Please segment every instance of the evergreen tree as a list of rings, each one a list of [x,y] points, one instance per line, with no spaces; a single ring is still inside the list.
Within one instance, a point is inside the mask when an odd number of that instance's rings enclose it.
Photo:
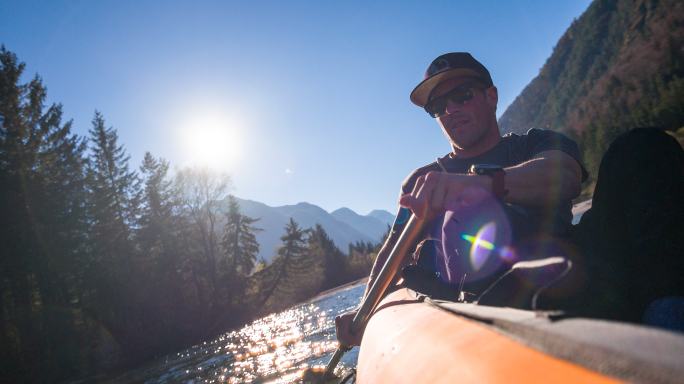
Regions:
[[[307,251],[307,241],[306,237],[309,231],[301,228],[291,217],[285,228],[285,233],[281,238],[283,243],[279,249],[276,257],[263,275],[267,277],[265,283],[261,290],[261,300],[262,306],[269,302],[281,303],[293,303],[318,289],[322,272],[312,260],[311,256]]]
[[[83,198],[84,165],[83,154],[85,147],[83,141],[71,132],[71,122],[62,123],[62,110],[60,105],[45,106],[46,90],[38,76],[25,84],[19,84],[25,65],[18,62],[16,56],[2,46],[0,51],[0,224],[4,230],[0,234],[0,345],[4,345],[0,361],[11,366],[13,371],[37,381],[54,380],[79,370],[76,354],[67,352],[79,347],[74,333],[84,324],[77,321],[68,309],[78,302],[78,292],[84,255],[85,221]],[[54,366],[57,356],[62,357],[63,367]],[[31,361],[39,361],[41,369],[35,370]]]
[[[146,152],[140,169],[143,186],[140,215],[137,233],[137,242],[146,265],[144,269],[151,270],[157,279],[157,284],[169,288],[172,281],[178,281],[177,271],[179,254],[181,245],[179,239],[179,220],[177,214],[177,198],[171,182],[168,178],[169,163],[162,159],[157,159],[148,152]]]
[[[88,179],[90,204],[93,226],[93,238],[95,245],[95,249],[105,261],[111,261],[116,263],[125,262],[132,268],[133,245],[133,229],[137,224],[141,198],[140,181],[136,173],[129,170],[129,158],[122,145],[118,145],[118,136],[114,128],[106,128],[102,114],[96,111],[92,123],[92,129],[90,130],[91,154],[88,170]]]
[[[329,289],[337,286],[345,282],[347,269],[346,266],[346,257],[337,247],[320,224],[317,224],[312,230],[308,239],[308,252],[315,265],[320,263],[322,271],[322,275],[321,290]]]
[[[139,178],[135,172],[129,170],[128,158],[122,145],[118,144],[118,137],[114,128],[106,128],[103,116],[97,111],[92,121],[92,128],[90,132],[91,154],[87,172],[88,192],[88,205],[91,227],[92,258],[89,265],[87,285],[88,290],[87,305],[124,347],[131,347],[139,343],[139,339],[144,337],[144,330],[141,324],[144,320],[138,294],[140,290],[140,260],[136,258],[136,248],[134,242],[134,231],[137,226],[141,195]]]
[[[376,250],[379,247],[371,242],[358,241],[349,245],[348,265],[349,271],[349,276],[351,279],[355,279],[367,276],[371,269],[373,264],[373,261],[377,253]]]
[[[205,308],[198,306],[197,297],[192,294],[193,290],[192,282],[184,272],[191,250],[188,244],[190,223],[181,216],[178,193],[168,175],[169,163],[161,158],[158,159],[148,152],[144,157],[140,170],[144,187],[137,241],[141,254],[141,271],[147,278],[141,281],[141,301],[148,325],[147,341],[152,348],[161,351],[167,351],[192,341],[197,328],[206,326],[206,322],[197,319],[197,315],[206,313]]]
[[[228,195],[228,210],[226,216],[226,223],[224,229],[223,245],[225,254],[226,271],[230,277],[239,278],[243,278],[249,275],[253,271],[259,251],[259,245],[256,239],[255,232],[262,230],[252,225],[258,221],[257,219],[241,214],[239,204],[234,196]]]
[[[138,241],[144,254],[155,264],[166,263],[172,260],[162,260],[169,257],[176,246],[176,219],[174,212],[177,202],[172,183],[167,177],[169,166],[168,162],[162,159],[156,159],[147,151],[140,169],[143,180],[143,190],[140,221],[139,220]],[[173,263],[167,268],[171,271],[175,269]]]

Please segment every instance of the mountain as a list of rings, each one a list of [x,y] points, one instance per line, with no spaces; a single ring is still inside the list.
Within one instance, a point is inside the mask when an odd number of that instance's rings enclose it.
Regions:
[[[236,198],[240,206],[241,212],[248,216],[260,219],[254,225],[263,230],[255,234],[260,245],[260,257],[270,261],[275,254],[281,243],[280,237],[283,235],[285,226],[291,217],[302,227],[307,228],[320,224],[339,248],[346,253],[349,244],[358,241],[378,243],[387,228],[387,222],[375,217],[362,216],[347,208],[342,208],[348,212],[344,215],[351,217],[358,216],[356,220],[343,220],[315,205],[304,202],[293,205],[288,205],[276,207],[272,207],[257,201]],[[387,217],[393,217],[389,212],[379,210],[374,216]],[[221,205],[227,210],[227,200]]]
[[[676,0],[595,0],[581,16],[574,21],[558,42],[540,72],[506,110],[499,120],[502,133],[523,133],[532,127],[546,128],[563,132],[578,140],[583,151],[586,166],[595,176],[600,158],[610,142],[621,133],[637,126],[659,126],[672,131],[684,126],[684,41],[684,2]]]
[[[389,212],[384,210],[372,210],[367,216],[373,217],[391,226],[392,223],[394,222],[395,216]]]
[[[371,236],[373,238],[381,238],[388,229],[388,225],[387,220],[382,220],[370,215],[364,216],[358,214],[349,208],[343,207],[332,212],[331,215],[339,221],[343,222],[367,235]]]

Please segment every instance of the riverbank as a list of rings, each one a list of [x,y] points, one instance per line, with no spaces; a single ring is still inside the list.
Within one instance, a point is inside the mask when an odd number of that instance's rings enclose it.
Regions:
[[[360,279],[347,283],[334,288],[329,289],[319,293],[313,297],[305,301],[306,302],[316,301],[331,295],[336,294],[355,287],[360,284],[364,283],[365,284],[368,280],[368,276]]]

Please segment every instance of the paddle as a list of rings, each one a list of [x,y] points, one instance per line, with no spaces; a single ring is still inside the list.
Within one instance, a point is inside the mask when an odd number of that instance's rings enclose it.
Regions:
[[[404,229],[397,240],[391,252],[352,321],[351,328],[352,333],[356,333],[364,328],[370,316],[377,305],[384,296],[389,286],[397,275],[412,247],[420,235],[427,220],[419,218],[415,215],[411,215]],[[316,370],[309,370],[304,373],[303,378],[304,382],[322,382],[336,378],[333,373],[335,368],[346,351],[352,347],[340,345],[331,358],[324,371]]]

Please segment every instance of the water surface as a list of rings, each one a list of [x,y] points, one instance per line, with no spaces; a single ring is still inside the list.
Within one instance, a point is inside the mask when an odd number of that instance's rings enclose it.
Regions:
[[[261,318],[242,328],[222,335],[187,349],[167,356],[145,367],[127,373],[117,378],[117,382],[173,383],[288,383],[297,379],[300,371],[308,367],[326,364],[337,346],[334,323],[335,316],[357,307],[366,285],[361,283],[322,296],[284,311]],[[357,347],[345,354],[338,367],[338,374],[355,366],[358,354]]]

